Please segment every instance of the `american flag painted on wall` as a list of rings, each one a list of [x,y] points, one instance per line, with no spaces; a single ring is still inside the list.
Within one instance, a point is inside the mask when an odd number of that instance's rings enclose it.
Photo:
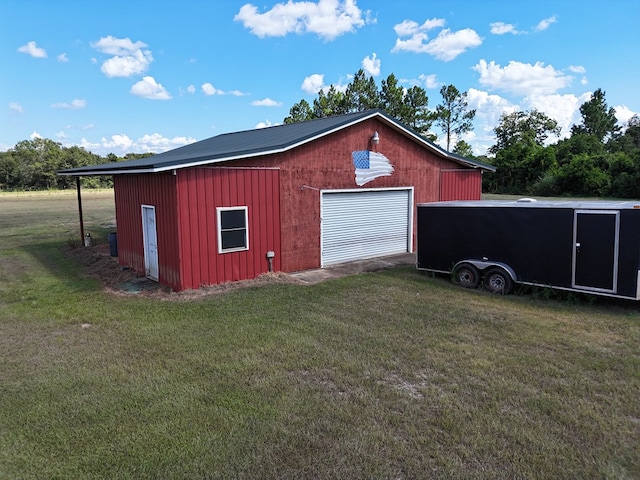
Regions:
[[[367,150],[362,151],[352,151],[353,164],[355,168],[355,182],[359,187],[381,176],[389,176],[393,173],[394,169],[389,160],[382,154]]]

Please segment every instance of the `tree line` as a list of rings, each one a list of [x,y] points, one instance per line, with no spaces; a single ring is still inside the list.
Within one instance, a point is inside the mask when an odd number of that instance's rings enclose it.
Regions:
[[[468,107],[466,92],[461,92],[453,85],[441,86],[441,104],[429,109],[429,99],[425,90],[417,86],[403,88],[393,74],[382,80],[379,89],[373,78],[360,69],[344,90],[332,85],[319,91],[311,104],[303,99],[291,107],[283,122],[287,124],[370,109],[379,108],[428,140],[435,141],[434,127],[441,131],[447,151],[496,166],[496,171],[483,176],[483,191],[491,193],[548,196],[579,196],[623,198],[640,198],[640,118],[634,116],[623,131],[617,124],[615,110],[607,105],[604,91],[597,89],[588,101],[580,106],[581,124],[571,126],[570,136],[552,143],[548,140],[560,137],[561,132],[556,120],[536,110],[504,113],[494,130],[496,141],[488,150],[486,155],[474,156],[471,146],[460,137],[471,130],[476,111]],[[65,147],[52,140],[38,138],[20,142],[7,152],[0,152],[0,190],[66,189],[75,186],[74,177],[56,176],[58,170],[146,157],[153,154],[128,154],[121,158],[113,154],[102,157],[77,146]],[[83,186],[94,188],[112,186],[111,177],[82,177]]]
[[[0,190],[10,191],[17,190],[42,190],[75,188],[75,178],[68,176],[58,176],[56,171],[64,169],[95,165],[151,156],[153,153],[137,154],[128,154],[123,157],[119,157],[111,153],[105,157],[92,153],[81,147],[76,146],[66,147],[50,139],[42,138],[36,138],[32,140],[25,140],[18,143],[11,149],[5,152],[0,152]],[[82,177],[82,186],[89,188],[108,188],[113,186],[112,177],[108,176]]]
[[[311,104],[304,99],[293,105],[284,120],[285,124],[300,122],[320,118],[357,112],[377,108],[381,109],[428,140],[435,141],[436,135],[430,131],[434,125],[441,130],[446,140],[447,150],[450,148],[451,140],[471,130],[476,111],[468,107],[467,92],[461,92],[453,85],[444,86],[439,90],[443,101],[432,110],[429,107],[429,99],[425,90],[417,85],[407,89],[399,85],[397,78],[392,74],[382,80],[379,90],[373,78],[360,69],[354,74],[353,79],[342,92],[331,84],[325,92],[322,88]],[[468,148],[466,144],[461,144],[461,148]]]
[[[636,115],[631,118],[623,132],[615,116],[615,109],[607,105],[604,91],[597,89],[579,109],[582,119],[582,123],[571,126],[570,136],[549,145],[547,139],[552,135],[557,136],[561,133],[556,121],[536,110],[516,112],[502,115],[498,126],[494,130],[497,142],[487,151],[491,156],[482,158],[498,168],[495,172],[484,176],[483,185],[485,191],[494,193],[539,195],[544,196],[579,196],[621,198],[640,198],[640,118]]]
[[[331,85],[326,92],[321,89],[311,105],[303,99],[292,107],[284,122],[290,123],[376,108],[380,108],[427,139],[435,142],[432,126],[439,128],[443,135],[447,151],[479,160],[497,167],[497,171],[483,176],[483,191],[490,193],[549,196],[580,196],[622,198],[640,198],[640,119],[637,115],[631,118],[623,131],[617,123],[614,108],[608,106],[603,89],[597,89],[579,109],[582,119],[580,124],[572,126],[569,137],[550,143],[549,138],[559,138],[562,133],[557,121],[537,110],[504,113],[495,129],[496,143],[488,149],[487,155],[474,156],[471,146],[459,137],[473,128],[472,122],[476,112],[467,106],[467,92],[461,92],[453,85],[443,86],[440,91],[443,101],[433,109],[429,109],[427,93],[420,87],[402,88],[392,74],[377,87],[372,77],[367,77],[363,70],[359,70],[343,92]],[[452,151],[450,144],[456,140]]]

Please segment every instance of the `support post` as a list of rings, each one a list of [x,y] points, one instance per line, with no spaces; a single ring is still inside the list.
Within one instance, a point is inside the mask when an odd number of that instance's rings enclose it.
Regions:
[[[82,206],[81,191],[81,187],[80,176],[77,176],[76,179],[77,199],[78,203],[79,217],[80,228],[81,240],[81,245],[85,246],[84,245],[84,232],[83,213]]]

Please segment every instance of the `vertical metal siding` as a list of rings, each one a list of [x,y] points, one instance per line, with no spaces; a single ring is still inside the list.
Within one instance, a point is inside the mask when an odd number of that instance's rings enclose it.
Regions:
[[[283,271],[294,271],[321,267],[320,190],[337,189],[357,189],[352,158],[352,151],[370,149],[369,140],[374,131],[378,131],[380,140],[377,150],[389,159],[394,168],[393,175],[378,178],[366,185],[365,189],[404,188],[413,187],[415,204],[441,200],[441,170],[456,170],[464,171],[461,165],[438,155],[406,137],[385,123],[372,118],[337,132],[284,153],[265,157],[258,157],[249,161],[254,165],[275,166],[281,169],[282,227]],[[481,195],[481,171],[468,169],[476,182],[475,188],[470,184],[453,194],[454,198],[479,199]],[[452,194],[444,188],[446,197]]]
[[[453,199],[479,199],[481,195],[481,174],[479,170],[463,169],[456,163],[441,157],[405,137],[383,122],[371,119],[284,153],[229,162],[225,165],[236,167],[255,167],[249,181],[212,174],[201,175],[201,171],[223,171],[209,168],[179,169],[176,174],[116,175],[116,201],[120,246],[139,234],[140,246],[130,244],[122,255],[128,257],[127,265],[139,264],[144,269],[139,208],[147,191],[154,190],[143,202],[167,207],[173,202],[173,219],[162,217],[158,207],[158,236],[167,235],[159,246],[161,258],[161,274],[174,289],[196,288],[203,284],[213,284],[258,274],[267,268],[265,250],[277,251],[274,265],[277,270],[293,271],[321,266],[320,189],[356,189],[351,151],[367,149],[371,133],[378,130],[380,137],[379,151],[389,158],[395,169],[393,175],[379,178],[367,185],[367,189],[408,188],[413,186],[414,203]],[[250,207],[250,237],[251,252],[263,250],[241,258],[234,254],[209,253],[216,244],[215,213],[207,213],[222,198],[227,206],[246,202],[243,190],[264,192],[265,202]],[[157,182],[160,176],[167,182],[161,189],[144,184],[148,181]],[[259,226],[253,224],[252,211],[259,211]],[[122,204],[131,203],[134,208],[131,213]],[[280,169],[278,176],[268,172],[274,168]],[[207,210],[199,210],[201,202],[206,202]],[[253,236],[259,231],[264,244]],[[194,219],[191,209],[198,211]],[[241,196],[232,197],[232,191]]]
[[[175,228],[177,217],[175,186],[175,178],[171,173],[132,175],[114,175],[114,187],[116,202],[116,209],[119,263],[124,266],[128,266],[141,275],[145,275],[144,251],[141,210],[141,205],[145,204],[154,206],[156,210],[159,274],[159,281],[177,290],[180,289],[179,261],[178,248],[178,236]]]
[[[182,288],[198,288],[202,286],[253,278],[268,271],[267,251],[273,251],[277,254],[273,261],[274,270],[279,270],[281,264],[279,174],[278,169],[256,168],[195,168],[179,171],[178,192],[180,217],[179,226],[180,238]],[[216,214],[216,207],[231,207],[248,206],[249,250],[218,254]]]
[[[459,200],[478,200],[481,198],[482,180],[482,172],[478,169],[453,169],[449,170],[442,170],[440,173],[440,201]]]
[[[412,200],[412,190],[395,190],[336,192],[322,192],[322,242],[322,266],[385,255],[400,253],[410,251]]]

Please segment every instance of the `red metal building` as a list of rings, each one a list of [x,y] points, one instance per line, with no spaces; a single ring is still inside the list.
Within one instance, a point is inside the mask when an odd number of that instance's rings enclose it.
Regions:
[[[291,272],[373,257],[414,251],[415,204],[442,200],[478,200],[481,195],[481,176],[483,171],[493,171],[494,167],[446,152],[379,110],[362,112],[299,123],[220,135],[148,158],[63,170],[59,175],[114,175],[119,263],[179,291],[207,285],[253,278],[269,270]]]

